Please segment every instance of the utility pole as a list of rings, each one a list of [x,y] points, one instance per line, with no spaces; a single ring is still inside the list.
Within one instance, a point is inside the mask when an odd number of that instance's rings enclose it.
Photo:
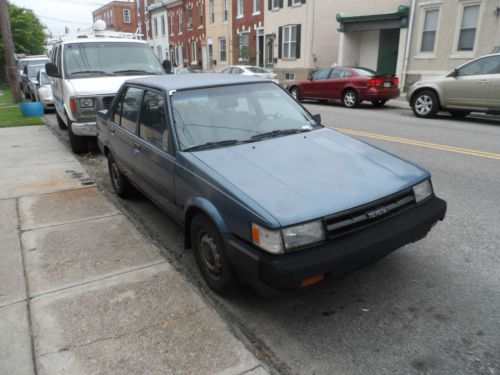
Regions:
[[[7,0],[0,0],[0,24],[2,36],[4,44],[4,51],[7,77],[11,90],[13,99],[15,103],[19,103],[22,99],[18,79],[18,71],[15,60],[13,43],[12,38],[11,27]]]

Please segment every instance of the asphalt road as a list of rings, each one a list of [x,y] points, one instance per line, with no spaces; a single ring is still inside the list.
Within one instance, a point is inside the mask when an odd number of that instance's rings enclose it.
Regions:
[[[335,104],[324,105],[306,104],[312,113],[320,113],[325,126],[339,129],[355,137],[423,166],[432,173],[435,193],[449,202],[447,217],[425,239],[400,249],[375,264],[337,280],[330,280],[289,297],[273,300],[264,299],[249,289],[244,289],[230,300],[221,299],[206,289],[198,273],[192,253],[182,249],[182,229],[145,198],[140,196],[129,201],[119,200],[112,194],[104,157],[82,157],[84,164],[99,186],[133,220],[136,225],[163,249],[164,256],[172,262],[214,307],[252,351],[281,374],[500,374],[500,118],[479,116],[457,121],[446,115],[430,120],[419,120],[401,103],[388,103],[387,108],[373,108],[370,104],[357,109],[347,109]],[[67,133],[58,129],[53,115],[48,115],[50,126],[67,142]]]

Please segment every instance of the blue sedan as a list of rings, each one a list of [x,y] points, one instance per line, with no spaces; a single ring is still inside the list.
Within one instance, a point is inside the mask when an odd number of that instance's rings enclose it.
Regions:
[[[185,228],[185,247],[193,249],[201,273],[208,286],[220,295],[230,293],[241,281],[266,294],[309,286],[331,276],[337,276],[377,260],[403,245],[422,239],[446,213],[446,202],[435,196],[429,173],[417,166],[362,142],[322,126],[319,117],[311,114],[278,85],[259,78],[216,74],[148,77],[127,81],[117,95],[111,108],[98,114],[98,145],[107,157],[112,184],[118,196],[127,197],[134,188],[140,190]]]

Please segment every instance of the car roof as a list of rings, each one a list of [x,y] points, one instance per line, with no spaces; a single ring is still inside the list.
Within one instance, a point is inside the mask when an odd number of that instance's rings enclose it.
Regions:
[[[204,74],[182,75],[159,75],[144,77],[128,80],[125,82],[141,85],[159,88],[167,91],[178,90],[185,90],[219,86],[254,83],[262,82],[263,83],[270,83],[270,80],[257,78],[253,76],[231,75],[218,73],[202,73]]]
[[[143,40],[127,38],[107,37],[79,37],[67,39],[59,41],[54,44],[61,44],[63,45],[73,43],[92,43],[109,42],[126,43],[124,42],[132,43],[149,44]]]

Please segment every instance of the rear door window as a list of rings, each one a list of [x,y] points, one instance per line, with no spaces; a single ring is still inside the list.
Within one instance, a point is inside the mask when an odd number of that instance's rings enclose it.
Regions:
[[[313,75],[313,79],[316,80],[324,80],[329,78],[329,76],[330,70],[326,69],[316,71]]]
[[[136,133],[137,124],[139,117],[140,110],[143,93],[142,89],[135,87],[128,87],[119,104],[117,105],[120,109],[121,115],[119,124],[124,128],[134,133]]]
[[[144,96],[141,109],[139,135],[143,139],[161,149],[168,150],[168,140],[169,134],[167,124],[167,120],[164,97],[162,93],[154,91],[147,91]]]

